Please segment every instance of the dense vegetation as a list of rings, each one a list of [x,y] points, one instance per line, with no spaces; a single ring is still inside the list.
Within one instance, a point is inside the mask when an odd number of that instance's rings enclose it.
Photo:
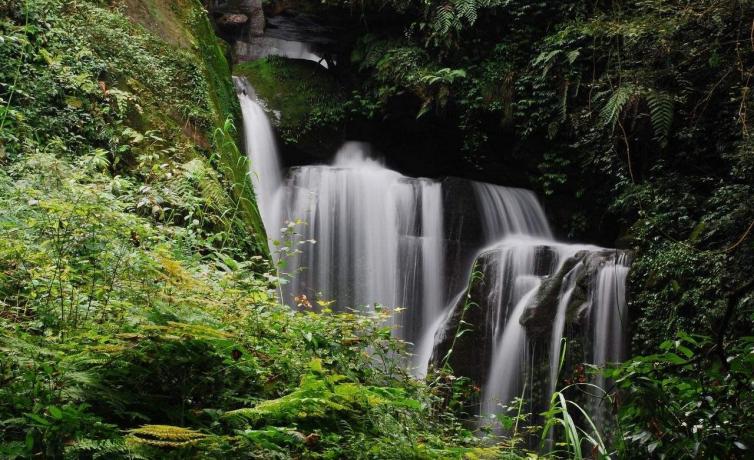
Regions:
[[[399,365],[402,347],[376,317],[291,311],[275,301],[276,276],[234,128],[238,115],[224,44],[216,40],[203,7],[195,0],[0,0],[0,458],[487,458],[527,456],[517,439],[477,437],[461,424],[463,399],[471,389],[445,373],[425,383],[408,378]],[[236,68],[272,99],[278,85],[292,85],[296,95],[281,121],[282,141],[303,149],[329,149],[344,125],[362,134],[379,125],[384,146],[396,147],[392,161],[409,165],[438,156],[428,167],[435,174],[456,174],[533,188],[542,195],[562,236],[635,249],[631,278],[632,360],[608,373],[617,380],[613,439],[606,441],[620,457],[747,458],[754,447],[754,277],[754,141],[751,136],[754,3],[747,0],[655,0],[530,2],[521,0],[329,1],[307,6],[338,25],[337,66],[321,79],[319,67],[272,58]],[[547,424],[564,420],[555,403]],[[499,420],[505,426],[517,426],[522,414]]]

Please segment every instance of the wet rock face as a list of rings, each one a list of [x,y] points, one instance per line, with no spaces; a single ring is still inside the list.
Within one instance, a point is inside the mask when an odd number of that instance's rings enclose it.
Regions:
[[[566,307],[566,325],[583,327],[590,307],[590,286],[596,278],[599,268],[610,260],[616,258],[616,250],[598,250],[596,251],[581,251],[564,262],[558,272],[544,279],[537,293],[529,303],[520,319],[520,323],[526,328],[528,334],[533,337],[537,337],[549,334],[555,317],[562,292],[564,279],[570,274],[575,277],[571,294]]]
[[[446,355],[450,352],[448,363],[456,375],[468,377],[477,384],[481,384],[486,380],[490,362],[494,337],[492,330],[489,326],[490,309],[476,302],[480,299],[484,299],[490,288],[485,275],[490,267],[486,255],[482,254],[474,262],[476,270],[483,274],[476,282],[469,283],[468,289],[461,295],[454,307],[450,317],[444,328],[438,331],[435,337],[436,344],[429,364],[440,368]],[[470,331],[456,337],[462,329],[470,329]]]
[[[479,224],[481,217],[471,181],[454,177],[447,177],[442,180],[443,206],[445,213],[443,217],[443,233],[445,240],[445,266],[449,268],[446,273],[446,289],[445,296],[449,299],[466,287],[468,274],[466,268],[470,267],[478,251],[484,244],[484,236]]]

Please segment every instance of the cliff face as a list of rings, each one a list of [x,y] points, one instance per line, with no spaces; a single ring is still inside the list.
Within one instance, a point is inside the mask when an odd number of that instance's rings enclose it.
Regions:
[[[265,232],[257,211],[253,192],[247,176],[246,158],[236,146],[243,140],[224,124],[229,120],[238,127],[241,123],[239,107],[230,76],[230,66],[226,57],[229,53],[227,44],[218,39],[205,9],[198,0],[163,1],[159,0],[128,0],[123,3],[122,13],[133,25],[123,27],[133,28],[135,33],[150,43],[150,47],[144,50],[145,57],[154,61],[154,67],[127,66],[119,68],[119,81],[112,84],[116,87],[124,82],[139,98],[140,113],[124,121],[137,130],[154,130],[177,144],[192,150],[190,161],[197,161],[219,173],[220,186],[227,190],[227,198],[237,203],[239,218],[232,224],[236,230],[252,236],[247,242],[247,251],[264,255],[268,253]],[[256,10],[252,2],[243,1],[230,6],[249,12],[257,11],[264,22],[260,4]],[[108,50],[103,48],[102,58],[108,60]],[[224,128],[226,133],[218,137]],[[153,74],[153,69],[162,75]],[[209,161],[214,155],[215,161]]]

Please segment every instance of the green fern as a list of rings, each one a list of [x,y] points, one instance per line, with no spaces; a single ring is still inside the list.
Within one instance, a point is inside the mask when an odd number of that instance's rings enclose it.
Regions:
[[[461,18],[466,19],[469,25],[473,25],[477,18],[477,11],[478,5],[476,0],[455,0],[453,3],[458,17]]]
[[[194,444],[207,437],[206,434],[187,428],[168,425],[143,425],[141,427],[129,430],[129,436],[127,439],[128,443],[156,446],[157,447],[185,447]]]
[[[649,91],[646,97],[650,112],[650,117],[656,140],[657,140],[663,148],[667,145],[668,138],[673,120],[674,106],[674,101],[672,96],[666,92],[658,91]]]
[[[278,399],[264,401],[253,408],[244,408],[226,412],[223,417],[233,420],[243,420],[254,423],[264,420],[271,422],[288,422],[323,418],[332,413],[345,412],[351,409],[341,401],[335,401],[338,397],[329,387],[328,383],[316,376],[306,375],[302,380],[300,387],[293,392]]]
[[[147,458],[137,454],[131,450],[122,439],[109,439],[99,440],[84,438],[77,440],[65,448],[64,453],[64,458],[73,460],[82,458],[103,459],[108,459],[123,458],[131,460],[142,459]]]
[[[626,106],[637,93],[637,88],[632,85],[625,85],[617,88],[613,93],[605,105],[600,112],[600,117],[603,125],[614,129],[617,122]]]
[[[435,36],[442,36],[447,35],[457,22],[457,18],[452,5],[446,3],[438,8],[435,15],[432,25],[432,28]]]

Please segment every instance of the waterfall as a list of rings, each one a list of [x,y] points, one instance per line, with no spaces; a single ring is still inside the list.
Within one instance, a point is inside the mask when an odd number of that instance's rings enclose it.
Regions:
[[[265,225],[273,237],[286,236],[276,233],[281,227],[297,230],[284,245],[297,249],[302,242],[313,241],[317,244],[286,256],[286,271],[292,278],[282,289],[283,303],[308,309],[331,304],[337,310],[371,311],[380,306],[405,310],[392,316],[395,336],[415,344],[413,366],[416,376],[423,377],[430,362],[437,364],[456,342],[460,325],[468,324],[462,313],[467,300],[478,305],[472,313],[479,321],[467,347],[465,356],[451,358],[482,386],[480,410],[484,414],[498,412],[498,404],[507,404],[524,390],[524,379],[532,379],[534,364],[529,345],[535,340],[546,344],[544,365],[549,372],[540,374],[542,393],[558,389],[562,338],[586,316],[589,322],[587,343],[592,345],[581,359],[600,365],[622,359],[627,316],[625,285],[629,261],[625,253],[589,245],[568,244],[555,241],[543,209],[532,191],[456,179],[448,193],[445,181],[407,177],[386,167],[365,143],[346,142],[328,164],[291,167],[284,179],[271,125],[245,79],[236,79],[244,120],[247,153],[250,159],[252,177]],[[483,275],[481,284],[460,289],[459,279],[477,279],[471,273],[473,260]],[[594,383],[603,387],[606,382],[597,378]],[[306,295],[306,302],[295,301]]]
[[[494,328],[493,333],[492,357],[488,379],[483,386],[482,413],[496,413],[498,404],[507,404],[523,391],[522,377],[525,373],[527,333],[520,320],[526,308],[530,306],[539,292],[544,280],[559,271],[566,261],[580,251],[597,249],[593,246],[560,244],[549,240],[520,236],[507,238],[493,247],[484,251],[489,254],[490,268],[487,273],[492,285],[489,289],[488,305],[491,309],[491,322]],[[551,331],[550,372],[549,388],[554,390],[557,380],[561,340],[565,318],[565,310],[573,290],[576,268],[572,268],[566,275],[559,289],[557,308]]]
[[[442,201],[440,184],[427,179],[411,179],[387,168],[370,154],[368,145],[349,141],[339,151],[331,165],[304,166],[293,169],[283,188],[285,205],[284,216],[287,220],[302,219],[305,223],[299,231],[301,240],[313,240],[318,243],[290,259],[290,271],[297,273],[285,290],[288,299],[302,294],[313,300],[335,301],[338,308],[355,307],[367,310],[378,304],[388,307],[402,307],[407,309],[395,317],[396,335],[412,342],[419,338],[422,332],[440,313],[445,304],[442,285],[444,275]]]
[[[595,288],[593,292],[593,306],[592,310],[594,327],[593,338],[593,363],[600,366],[610,362],[618,362],[624,358],[624,344],[622,338],[627,323],[626,282],[629,269],[629,261],[625,254],[619,254],[618,256],[601,267],[598,273]]]
[[[576,266],[569,271],[565,276],[560,290],[555,319],[553,323],[550,339],[549,374],[549,394],[553,393],[557,390],[558,378],[560,370],[561,354],[562,349],[566,314],[566,310],[574,290],[574,280],[579,270],[583,266],[583,262],[579,262]]]
[[[422,307],[422,323],[421,332],[432,329],[437,320],[443,317],[444,305],[446,301],[444,293],[443,278],[445,274],[444,260],[442,195],[441,184],[426,181],[423,185],[422,193],[421,220],[424,229],[421,240],[422,248]],[[426,366],[421,355],[417,353],[417,364],[422,367]]]
[[[528,190],[500,186],[479,182],[470,182],[478,206],[479,222],[482,228],[483,241],[488,244],[498,241],[509,235],[532,235],[542,237],[551,237],[551,231],[543,210],[534,193]],[[450,319],[453,307],[459,304],[465,292],[461,292],[455,296],[439,315],[435,314],[433,321],[425,323],[421,339],[418,343],[416,363],[419,377],[424,375],[432,354],[434,344],[443,339],[436,334],[443,334]],[[501,323],[499,314],[487,323],[496,330]],[[491,295],[502,295],[503,284],[490,291]],[[471,266],[456,268],[462,271],[470,272]],[[467,273],[465,278],[469,278],[472,273]]]
[[[321,56],[316,54],[311,44],[293,40],[288,40],[275,37],[263,36],[265,37],[253,37],[250,42],[239,41],[235,43],[235,51],[244,61],[258,59],[269,56],[279,56],[291,59],[301,59],[315,62],[327,69],[328,65],[325,59]]]
[[[552,238],[552,234],[544,212],[533,192],[528,190],[498,186],[486,183],[474,182],[473,187],[480,209],[482,227],[487,244],[498,241],[506,235],[515,234]]]
[[[263,222],[270,237],[277,238],[277,231],[279,227],[280,201],[280,192],[282,181],[282,172],[274,132],[265,111],[259,104],[253,89],[244,78],[233,77],[238,95],[244,122],[244,135],[246,152],[250,165],[250,174]]]
[[[599,268],[592,296],[591,321],[593,325],[592,338],[592,363],[597,366],[620,362],[625,358],[625,344],[624,332],[627,326],[628,316],[626,300],[626,283],[630,260],[625,254],[619,254]],[[608,409],[601,400],[603,395],[599,394],[589,401],[590,413],[594,415],[597,422],[604,425]],[[593,379],[592,383],[603,389],[607,389],[607,382],[602,374],[597,374]]]

